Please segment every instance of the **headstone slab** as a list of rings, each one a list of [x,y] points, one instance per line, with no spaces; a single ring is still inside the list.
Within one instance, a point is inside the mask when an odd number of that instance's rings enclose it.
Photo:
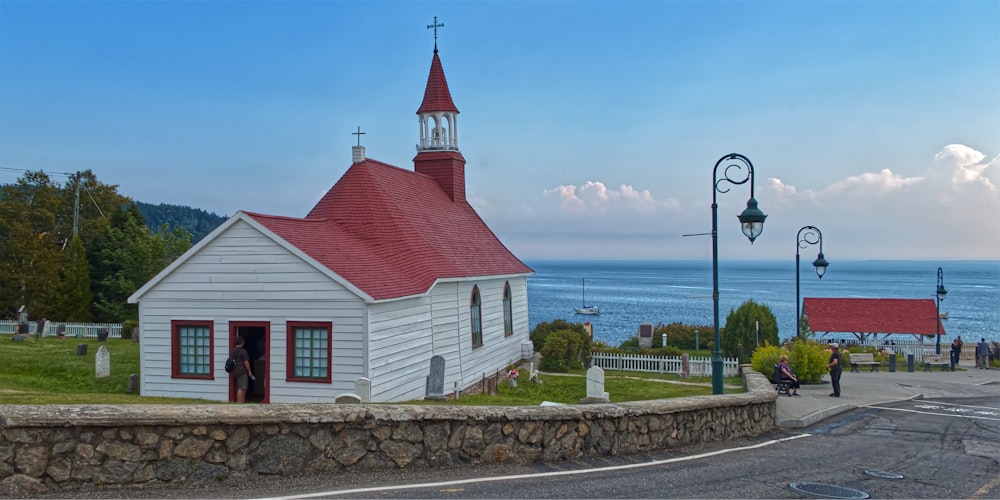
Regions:
[[[605,403],[610,402],[608,393],[604,391],[604,370],[597,366],[593,366],[587,370],[587,376],[586,397],[580,402],[585,403]]]
[[[137,373],[132,373],[129,377],[128,382],[128,386],[126,390],[126,394],[134,394],[138,392],[138,387],[139,377]]]
[[[358,404],[362,403],[361,397],[356,394],[346,393],[337,396],[334,402],[337,404]]]
[[[639,343],[640,348],[652,348],[653,326],[651,323],[643,323],[639,325],[638,337]]]
[[[445,359],[439,355],[434,355],[430,361],[430,372],[427,378],[426,393],[425,399],[434,400],[445,400],[444,389]]]
[[[371,403],[371,380],[365,377],[361,377],[354,380],[355,388],[355,392],[360,398],[362,403]]]
[[[100,346],[95,356],[95,370],[96,378],[104,378],[110,376],[110,354],[105,346]]]
[[[87,353],[88,348],[88,344],[84,343],[82,343],[77,345],[77,355],[82,356],[86,355]]]

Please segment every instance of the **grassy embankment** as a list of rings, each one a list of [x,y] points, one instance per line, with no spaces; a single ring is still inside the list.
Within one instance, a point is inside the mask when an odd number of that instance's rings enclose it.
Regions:
[[[114,339],[99,343],[96,339],[54,338],[29,338],[22,342],[12,342],[10,335],[1,335],[0,340],[0,404],[199,404],[214,403],[198,399],[156,398],[126,393],[129,375],[139,372],[138,341]],[[518,387],[513,388],[501,383],[497,396],[479,395],[463,397],[456,403],[468,405],[537,405],[544,401],[576,404],[586,395],[586,381],[582,369],[567,375],[543,374],[541,385],[527,382],[528,374],[522,370]],[[710,378],[695,378],[683,380],[673,375],[607,371],[605,389],[613,402],[631,401],[712,394]],[[99,379],[95,378],[95,354],[103,344],[110,354],[110,377]],[[741,379],[726,379],[726,393],[743,392]],[[77,346],[81,342],[89,345],[85,356],[77,356]],[[442,404],[421,401],[415,403]]]

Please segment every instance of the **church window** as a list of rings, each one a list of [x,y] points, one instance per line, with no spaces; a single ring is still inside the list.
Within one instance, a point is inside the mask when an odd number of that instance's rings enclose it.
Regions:
[[[470,306],[470,313],[472,337],[472,344],[473,348],[480,347],[483,345],[482,318],[481,303],[481,298],[478,286],[474,286]]]
[[[504,286],[503,299],[504,329],[504,336],[513,336],[512,296],[512,294],[509,282],[506,282]]]

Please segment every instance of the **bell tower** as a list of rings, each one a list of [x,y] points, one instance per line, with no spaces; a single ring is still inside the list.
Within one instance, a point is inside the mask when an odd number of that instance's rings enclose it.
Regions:
[[[417,154],[413,161],[416,172],[432,176],[453,201],[465,201],[464,171],[465,161],[458,148],[458,132],[457,119],[459,112],[452,99],[438,53],[437,42],[437,29],[444,26],[435,16],[433,24],[426,27],[434,30],[435,43],[433,57],[423,100],[417,112],[420,129],[420,143],[416,146]]]

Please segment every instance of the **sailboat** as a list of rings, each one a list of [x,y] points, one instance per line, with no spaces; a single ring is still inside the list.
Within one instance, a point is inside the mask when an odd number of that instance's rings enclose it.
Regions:
[[[582,308],[576,308],[575,311],[577,314],[590,315],[600,315],[600,310],[599,306],[586,306],[585,285],[585,279],[582,279]]]

